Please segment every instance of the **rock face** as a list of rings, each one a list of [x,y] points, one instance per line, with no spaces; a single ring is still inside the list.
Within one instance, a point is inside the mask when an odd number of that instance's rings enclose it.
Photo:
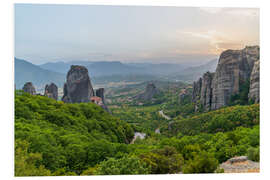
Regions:
[[[250,160],[248,160],[247,156],[237,156],[239,157],[234,157],[221,164],[220,163],[220,168],[224,169],[224,173],[245,173],[252,172],[252,173],[256,172],[260,172],[260,164],[259,162],[255,162]]]
[[[26,83],[25,83],[23,87],[23,91],[28,93],[32,95],[36,95],[36,91],[34,86],[33,86],[32,82],[28,82]]]
[[[72,65],[67,75],[67,81],[64,85],[64,96],[62,97],[62,101],[69,103],[73,103],[90,102],[90,99],[93,95],[94,97],[94,92],[93,88],[91,84],[90,78],[88,74],[88,70],[84,66]]]
[[[153,83],[148,83],[146,87],[146,88],[145,92],[142,93],[135,97],[137,99],[146,101],[151,100],[154,96],[155,95],[159,93],[160,92]]]
[[[58,87],[53,83],[52,82],[49,86],[48,83],[45,87],[45,91],[44,96],[48,96],[46,97],[52,98],[56,100],[58,99]]]
[[[214,73],[213,73],[208,72],[204,74],[202,80],[201,90],[200,97],[200,101],[203,106],[206,111],[207,109],[207,111],[211,109],[212,99],[212,88],[213,90],[212,84],[214,76]]]
[[[105,104],[104,92],[104,88],[100,88],[96,90],[96,96],[101,98],[104,104]]]
[[[199,78],[199,80],[193,83],[192,99],[192,102],[195,103],[195,111],[198,111],[198,106],[199,102],[197,102],[201,99],[200,98],[202,83],[202,78]]]
[[[185,100],[184,99],[187,95],[187,90],[186,89],[182,89],[178,96],[179,96],[179,103],[181,103]]]
[[[108,112],[111,113],[106,104],[105,100],[104,91],[105,91],[104,88],[100,88],[96,90],[96,96],[101,98],[102,102],[102,103],[101,107]]]
[[[193,93],[192,102],[201,104],[205,110],[213,110],[218,109],[224,106],[228,105],[231,96],[240,93],[240,85],[246,83],[251,80],[250,98],[255,96],[255,99],[259,99],[259,69],[258,65],[255,65],[259,58],[259,46],[249,46],[241,50],[227,50],[221,53],[216,71],[215,73],[206,72],[203,77],[193,84]]]
[[[260,100],[260,71],[259,73],[260,69],[260,62],[259,60],[255,62],[254,65],[251,75],[250,79],[250,83],[249,98],[250,100],[254,100],[255,103],[258,103]]]
[[[192,98],[192,102],[197,102],[200,98],[202,83],[202,78],[199,78],[199,80],[193,83],[193,87]]]

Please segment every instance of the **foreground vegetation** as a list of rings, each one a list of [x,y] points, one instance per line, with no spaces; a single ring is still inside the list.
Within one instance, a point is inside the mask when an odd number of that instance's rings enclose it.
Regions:
[[[179,115],[172,120],[171,129],[167,128],[170,121],[161,118],[157,113],[161,105],[143,107],[126,107],[122,109],[114,109],[114,116],[110,115],[101,108],[92,103],[68,104],[41,96],[33,96],[16,90],[15,97],[15,176],[80,175],[129,174],[155,174],[182,173],[206,173],[219,172],[218,168],[219,164],[234,156],[247,155],[251,160],[259,161],[259,105],[233,106],[210,112],[192,115],[191,113],[185,116]],[[133,138],[134,132],[139,130],[147,132],[145,140],[137,139],[134,144],[129,144]],[[161,134],[156,134],[153,130],[161,125]]]

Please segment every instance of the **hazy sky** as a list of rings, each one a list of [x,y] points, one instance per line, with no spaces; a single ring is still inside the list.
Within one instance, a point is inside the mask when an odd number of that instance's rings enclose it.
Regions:
[[[218,56],[223,49],[239,49],[249,45],[259,45],[259,9],[235,8],[203,8],[171,7],[131,6],[105,6],[83,5],[43,5],[15,4],[15,57],[25,59],[35,64],[39,64],[50,61],[87,60],[93,61],[100,60],[110,61],[115,60],[119,60],[123,62],[169,62],[173,63],[190,62],[199,62],[206,61]]]

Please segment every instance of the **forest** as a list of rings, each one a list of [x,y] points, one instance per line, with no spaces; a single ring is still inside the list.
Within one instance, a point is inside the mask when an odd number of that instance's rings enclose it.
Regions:
[[[200,173],[222,173],[223,169],[219,168],[219,164],[234,156],[247,155],[250,160],[259,161],[259,137],[260,133],[259,118],[259,104],[245,105],[234,105],[210,112],[189,113],[185,114],[177,113],[168,127],[169,121],[159,116],[157,112],[161,107],[164,108],[170,104],[155,105],[142,107],[138,106],[129,106],[112,109],[113,115],[109,114],[100,107],[92,103],[66,104],[61,101],[56,101],[47,97],[35,95],[31,95],[20,90],[16,90],[15,95],[15,176],[46,176],[75,175],[106,175],[129,174],[159,174]],[[132,143],[134,132],[146,132],[146,139],[137,139]],[[185,102],[179,109],[192,106]],[[160,127],[160,134],[153,131]]]

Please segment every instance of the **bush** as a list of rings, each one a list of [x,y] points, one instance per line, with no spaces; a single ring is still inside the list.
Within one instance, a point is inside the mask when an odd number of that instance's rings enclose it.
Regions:
[[[189,160],[186,165],[184,165],[183,169],[183,173],[213,173],[217,168],[219,164],[217,159],[214,158],[214,155],[205,151],[202,151],[194,156],[194,158]]]
[[[39,153],[30,153],[28,152],[29,144],[27,141],[23,141],[19,139],[15,141],[15,176],[47,176],[51,175],[51,172],[48,170],[42,165],[40,165],[40,161],[42,160],[42,155]]]
[[[90,166],[93,166],[105,160],[106,158],[116,156],[116,152],[114,144],[122,143],[124,147],[120,147],[119,151],[125,151],[125,143],[130,142],[134,134],[133,130],[130,125],[106,112],[100,107],[93,103],[67,104],[60,101],[56,101],[47,97],[35,95],[35,96],[20,91],[16,91],[15,98],[15,140],[21,139],[29,142],[27,149],[28,154],[18,148],[17,160],[21,165],[16,168],[16,175],[43,175],[47,169],[54,175],[72,175],[81,173]],[[42,168],[37,171],[32,164],[27,164],[24,160],[25,156],[29,156],[33,159],[35,163],[38,162],[40,166],[36,166],[36,168]],[[23,168],[26,168],[25,172],[18,171]],[[28,170],[30,166],[32,171]]]
[[[259,124],[259,119],[260,109],[259,104],[250,105],[240,106],[240,105],[229,107],[225,107],[217,110],[204,113],[192,116],[188,118],[184,118],[180,116],[175,119],[173,124],[171,124],[171,130],[168,130],[168,135],[177,135],[180,131],[184,135],[195,135],[203,132],[208,133],[225,132],[233,130],[240,126],[247,127],[251,127],[255,125]]]
[[[259,147],[255,148],[254,147],[250,147],[247,151],[247,153],[248,159],[254,161],[259,162],[260,158],[260,152]]]
[[[144,162],[141,161],[138,157],[134,156],[128,157],[127,156],[120,159],[110,158],[106,161],[101,162],[96,171],[97,172],[91,171],[99,175],[117,175],[124,174],[128,175],[133,174],[149,174],[150,170],[149,166]]]
[[[147,153],[143,154],[140,156],[142,160],[148,164],[151,168],[151,174],[168,174],[177,173],[181,171],[184,161],[183,156],[177,152],[175,148],[174,147],[166,146],[165,147],[161,149],[157,149]]]

